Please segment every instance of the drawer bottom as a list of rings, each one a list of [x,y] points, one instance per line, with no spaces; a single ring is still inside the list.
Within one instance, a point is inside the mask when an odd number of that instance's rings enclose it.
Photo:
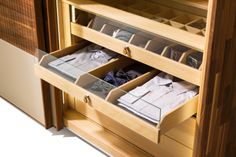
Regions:
[[[112,156],[134,156],[147,157],[151,156],[164,157],[192,157],[192,150],[177,142],[171,139],[164,135],[162,137],[162,141],[159,145],[148,144],[148,147],[153,147],[149,149],[156,149],[155,154],[148,153],[142,149],[129,142],[123,138],[117,135],[111,131],[101,126],[97,123],[93,121],[81,114],[73,110],[67,110],[64,114],[64,124],[67,128],[97,147]],[[169,151],[173,149],[175,151]]]

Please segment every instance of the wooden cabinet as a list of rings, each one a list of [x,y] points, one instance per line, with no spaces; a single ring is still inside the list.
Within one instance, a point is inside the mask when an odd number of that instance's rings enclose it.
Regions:
[[[215,3],[211,0],[208,7],[208,1],[177,1],[171,0],[167,2],[161,0],[149,1],[137,0],[133,1],[119,0],[112,1],[102,0],[59,0],[57,4],[58,10],[58,22],[60,46],[60,50],[43,56],[35,67],[36,74],[42,79],[54,86],[57,94],[53,98],[56,102],[56,112],[57,128],[60,129],[64,126],[76,133],[107,153],[113,156],[174,156],[179,157],[196,155],[197,144],[194,144],[194,139],[199,137],[199,123],[205,115],[202,115],[203,102],[207,83],[206,76],[208,76],[207,66],[210,54],[211,39],[212,41],[213,16],[216,11],[214,8]],[[192,83],[200,88],[199,96],[196,96],[175,108],[159,119],[157,124],[152,124],[117,106],[115,103],[118,97],[130,90],[145,83],[158,73],[160,70],[182,80]],[[58,72],[49,67],[50,62],[81,49],[91,43],[99,45],[122,55],[118,58],[98,67],[88,71],[81,69],[77,69],[70,65],[67,66],[80,72],[76,78],[72,78]],[[133,62],[139,62],[154,68],[137,78],[119,87],[112,88],[104,98],[84,88],[91,82],[99,80],[107,71],[120,67],[125,67]],[[187,63],[187,56],[193,53],[197,53],[203,56],[203,63],[197,67],[190,67]],[[128,30],[131,34],[130,38],[125,41],[116,38],[114,31]],[[183,51],[177,60],[170,57],[170,50],[180,46]],[[207,17],[207,8],[209,8]],[[198,135],[195,131],[196,128]]]

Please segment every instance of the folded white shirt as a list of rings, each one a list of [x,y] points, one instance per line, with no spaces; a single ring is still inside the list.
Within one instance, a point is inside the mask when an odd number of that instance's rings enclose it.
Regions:
[[[193,97],[197,94],[196,86],[191,84],[184,81],[178,82],[172,82],[172,81],[169,77],[163,78],[165,77],[159,77],[164,74],[163,73],[155,77],[143,85],[132,90],[118,99],[118,105],[123,107],[136,114],[154,123],[158,123],[168,112],[174,109],[185,102]]]
[[[105,49],[100,46],[93,44],[92,44],[88,46],[80,50],[79,50],[72,54],[64,56],[60,58],[54,60],[48,64],[50,66],[67,75],[71,77],[76,79],[77,78],[81,75],[92,69],[97,67],[108,62],[111,58],[113,58],[117,56],[117,54],[107,49]]]

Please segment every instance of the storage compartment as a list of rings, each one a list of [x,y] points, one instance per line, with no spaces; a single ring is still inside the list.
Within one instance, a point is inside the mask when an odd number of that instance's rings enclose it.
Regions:
[[[115,21],[120,24],[129,25],[133,28],[140,30],[144,30],[149,33],[156,35],[159,35],[169,40],[182,44],[200,51],[204,51],[204,43],[205,41],[203,36],[198,33],[193,32],[184,27],[189,23],[193,22],[194,20],[204,18],[204,17],[177,10],[178,9],[170,8],[166,7],[166,6],[151,2],[135,1],[131,1],[127,2],[127,6],[119,2],[121,1],[115,1],[111,2],[107,1],[93,0],[86,1],[84,0],[80,0],[76,3],[69,0],[65,2],[76,8],[77,10],[81,10],[90,14],[102,17],[107,20],[107,19],[111,19]],[[111,24],[106,22],[103,24]],[[165,25],[168,24],[169,26]]]
[[[152,72],[141,79],[138,80],[134,83],[125,85],[117,89],[112,90],[112,91],[108,97],[108,101],[121,107],[126,109],[132,113],[152,123],[157,124],[162,121],[168,112],[175,108],[178,108],[181,103],[174,104],[179,101],[185,101],[194,97],[198,93],[197,86],[192,85],[186,82],[182,81],[174,82],[176,81],[164,77],[168,77],[172,78],[172,76],[164,73],[159,73],[157,76],[156,72]],[[182,96],[173,94],[178,90],[180,94],[179,87],[184,88],[185,89],[180,89],[186,92]],[[172,87],[172,81],[174,81]]]
[[[146,34],[138,33],[134,35],[130,42],[130,44],[132,44],[139,47],[144,48],[146,48],[146,46],[148,42],[150,39],[149,39],[144,35]]]
[[[182,62],[189,66],[194,68],[196,69],[200,69],[200,68],[202,64],[202,60],[203,56],[202,53],[195,51],[191,51],[191,52],[184,55],[181,61]]]
[[[174,45],[167,47],[168,48],[164,51],[163,51],[162,55],[166,57],[176,61],[179,62],[181,57],[189,50],[190,50],[189,48],[179,45]]]
[[[84,41],[78,45],[72,46],[63,50],[58,53],[57,52],[47,55],[45,55],[40,63],[40,65],[63,77],[72,82],[76,82],[74,81],[80,76],[111,61],[119,56],[118,54],[101,46]],[[39,54],[39,56],[44,55],[44,52],[40,52],[43,54]]]
[[[104,99],[106,99],[111,90],[118,88],[116,87],[124,86],[130,82],[140,78],[148,72],[152,70],[153,69],[141,63],[139,63],[125,57],[121,57],[115,61],[107,64],[99,68],[95,69],[91,71],[87,74],[82,75],[77,81],[76,84],[81,87],[94,94]]]
[[[155,117],[155,121],[151,121],[147,118],[139,114],[135,114],[136,110],[130,110],[126,107],[119,104],[118,101],[121,97],[126,96],[124,97],[138,98],[138,102],[142,104],[147,104],[147,100],[141,100],[143,99],[129,93],[129,91],[137,88],[157,75],[159,73],[155,70],[151,71],[149,67],[143,74],[119,86],[115,86],[101,79],[105,76],[105,74],[111,70],[116,70],[122,68],[124,69],[129,66],[136,63],[128,58],[122,57],[117,59],[113,59],[106,63],[96,67],[91,70],[85,70],[79,69],[83,72],[78,75],[78,76],[75,82],[68,79],[56,71],[47,66],[48,64],[57,60],[54,58],[63,58],[69,54],[73,56],[74,52],[87,46],[89,44],[86,42],[79,45],[76,45],[53,53],[42,57],[40,63],[35,65],[35,70],[39,77],[44,80],[56,87],[64,92],[68,93],[92,107],[98,111],[124,126],[129,126],[129,129],[155,143],[159,143],[161,134],[162,135],[167,131],[190,117],[196,113],[197,103],[197,96],[185,101],[172,108],[167,110],[158,106],[159,105],[155,106],[152,102],[148,102],[151,107],[154,107],[152,116],[153,114]],[[88,89],[88,84],[96,82],[96,81],[103,82],[103,86],[113,86],[106,91],[106,95],[101,95]],[[103,87],[99,87],[99,88],[103,90]],[[144,128],[141,130],[137,128]]]

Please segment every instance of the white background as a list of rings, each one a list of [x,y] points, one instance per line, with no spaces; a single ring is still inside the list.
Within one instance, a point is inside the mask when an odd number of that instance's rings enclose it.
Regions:
[[[53,128],[47,130],[41,125],[4,100],[0,96],[0,157],[62,157],[105,157],[106,155],[101,152],[82,140],[72,133],[65,129],[59,132],[58,132]]]

